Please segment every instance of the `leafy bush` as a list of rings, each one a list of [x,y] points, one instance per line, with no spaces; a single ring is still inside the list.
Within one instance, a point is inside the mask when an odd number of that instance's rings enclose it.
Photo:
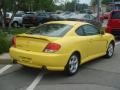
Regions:
[[[13,35],[15,35],[27,32],[31,29],[21,28],[12,28],[10,31],[6,30],[6,32],[1,32],[1,29],[0,32],[0,54],[7,52],[8,52],[11,45],[11,39]],[[12,34],[7,34],[10,33]]]
[[[0,32],[0,54],[3,53],[10,51],[9,50],[9,49],[11,42],[11,35],[9,35],[5,33]]]
[[[10,33],[14,35],[24,33],[30,31],[30,29],[28,28],[12,28],[10,32],[12,32]]]

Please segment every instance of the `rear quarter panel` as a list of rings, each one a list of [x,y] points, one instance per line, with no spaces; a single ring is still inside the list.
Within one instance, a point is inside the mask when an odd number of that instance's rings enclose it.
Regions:
[[[64,54],[68,54],[69,56],[69,57],[76,51],[78,51],[80,53],[81,57],[81,59],[85,58],[87,55],[86,56],[87,48],[88,47],[86,47],[88,43],[82,38],[81,40],[78,36],[74,36],[70,37],[67,37],[57,41],[55,42],[58,43],[61,45],[61,49],[57,52],[56,53]]]

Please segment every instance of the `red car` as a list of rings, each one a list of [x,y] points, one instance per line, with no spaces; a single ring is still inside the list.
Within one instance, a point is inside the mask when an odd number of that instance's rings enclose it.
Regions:
[[[110,14],[110,15],[107,26],[106,31],[107,32],[112,34],[116,36],[119,36],[120,34],[120,10],[114,10],[116,11],[112,11]]]
[[[108,19],[110,14],[110,12],[105,12],[107,13],[103,13],[101,16],[101,20],[102,19],[105,20],[103,19]]]

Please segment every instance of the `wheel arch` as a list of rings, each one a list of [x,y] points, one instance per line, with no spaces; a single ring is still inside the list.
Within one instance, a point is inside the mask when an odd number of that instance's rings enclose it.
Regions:
[[[14,21],[11,23],[20,23],[18,21]]]
[[[70,58],[71,56],[71,55],[76,54],[79,58],[79,65],[81,62],[81,53],[79,51],[75,50],[71,53]]]
[[[114,40],[111,40],[108,44],[106,52],[105,57],[108,58],[112,57],[114,52],[115,42]],[[112,51],[113,49],[112,54],[109,54],[109,51],[111,53],[109,50],[109,45],[112,44],[113,46],[113,47]]]
[[[115,42],[116,41],[112,40],[109,42],[112,43],[115,48]]]
[[[64,70],[65,74],[69,75],[70,76],[75,74],[76,72],[77,74],[77,72],[79,68],[79,65],[77,70],[75,73],[71,73],[70,73],[69,69],[67,68],[69,68],[69,64],[68,64],[70,59],[72,55],[77,55],[79,58],[79,62],[78,62],[80,66],[80,64],[81,58],[80,60],[81,56],[81,55],[79,51],[75,50],[76,51],[73,51],[69,57],[69,58]]]
[[[110,43],[112,43],[115,48],[115,41],[114,40],[110,40],[107,45],[107,49]]]

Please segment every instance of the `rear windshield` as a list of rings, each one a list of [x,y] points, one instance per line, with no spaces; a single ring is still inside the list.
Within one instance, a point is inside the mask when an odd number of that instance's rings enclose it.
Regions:
[[[120,12],[112,12],[112,19],[120,19]]]
[[[54,37],[62,37],[73,27],[71,25],[59,24],[46,24],[42,25],[39,27],[31,31],[30,30],[30,34],[40,35]]]

